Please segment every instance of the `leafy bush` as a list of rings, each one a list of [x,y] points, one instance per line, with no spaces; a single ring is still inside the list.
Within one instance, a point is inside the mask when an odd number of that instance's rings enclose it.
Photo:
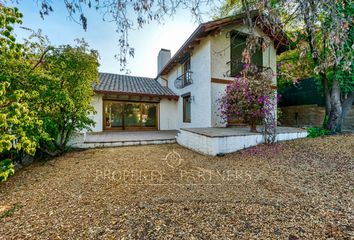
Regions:
[[[76,46],[64,45],[58,47],[51,45],[47,37],[42,35],[40,31],[34,32],[22,43],[18,43],[14,33],[15,25],[21,25],[23,16],[17,8],[6,7],[0,3],[0,160],[0,182],[4,181],[14,173],[12,163],[18,159],[13,156],[44,154],[55,156],[65,151],[70,138],[74,132],[90,128],[94,123],[89,115],[95,112],[91,104],[91,99],[94,94],[92,85],[98,81],[98,54],[96,50],[91,50],[85,40],[78,40]]]
[[[309,139],[310,138],[314,138],[324,136],[329,134],[330,132],[328,130],[321,128],[312,127],[307,129]]]
[[[247,123],[251,125],[251,131],[256,131],[255,127],[258,122],[266,117],[266,116],[271,115],[274,108],[273,104],[277,101],[273,100],[275,95],[272,88],[273,82],[273,73],[270,69],[266,71],[258,72],[253,72],[252,74],[236,77],[226,88],[225,95],[219,100],[220,104],[219,110],[223,118],[226,123],[234,119],[241,118]]]
[[[11,176],[14,174],[14,167],[11,160],[10,159],[7,159],[0,161],[0,182],[4,182],[5,181]]]

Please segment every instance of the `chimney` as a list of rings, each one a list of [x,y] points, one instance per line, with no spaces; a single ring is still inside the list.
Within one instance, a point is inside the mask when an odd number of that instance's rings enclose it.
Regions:
[[[163,49],[163,48],[159,51],[157,60],[157,74],[159,74],[163,68],[171,58],[171,51],[166,49]]]

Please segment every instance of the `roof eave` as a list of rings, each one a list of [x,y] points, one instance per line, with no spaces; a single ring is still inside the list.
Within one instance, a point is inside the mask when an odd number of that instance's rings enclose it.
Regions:
[[[177,101],[179,98],[180,97],[176,95],[172,95],[154,94],[144,93],[126,92],[117,91],[101,90],[94,90],[95,93],[102,94],[108,94],[132,96],[150,97],[163,98],[165,98],[175,100]]]

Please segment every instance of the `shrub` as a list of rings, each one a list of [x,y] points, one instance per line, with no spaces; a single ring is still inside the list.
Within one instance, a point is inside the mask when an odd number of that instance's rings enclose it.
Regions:
[[[328,130],[321,128],[311,127],[307,129],[309,139],[310,138],[314,138],[324,136],[329,134],[330,132]]]
[[[219,110],[225,122],[228,122],[237,118],[242,118],[247,123],[251,125],[251,131],[256,131],[255,125],[267,116],[272,114],[274,110],[275,97],[275,93],[272,88],[273,82],[273,74],[271,70],[253,73],[246,76],[239,76],[226,87],[225,95],[220,100],[220,105]]]
[[[14,174],[14,167],[11,160],[10,159],[7,159],[0,161],[0,182],[4,182],[5,181],[11,176]]]

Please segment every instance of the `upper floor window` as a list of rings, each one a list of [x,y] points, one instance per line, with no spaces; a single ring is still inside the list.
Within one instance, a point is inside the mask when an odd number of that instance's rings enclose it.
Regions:
[[[174,83],[174,84],[177,89],[181,89],[193,83],[192,78],[191,63],[191,59],[189,54],[186,54],[184,58],[180,61],[181,67],[182,72],[180,76],[177,77]]]
[[[242,58],[242,54],[244,50],[246,47],[246,40],[248,36],[247,34],[239,32],[240,31],[232,31],[230,35],[230,50],[231,54],[230,59],[230,67],[231,67],[230,71],[230,75],[231,77],[235,77],[239,75],[243,68]],[[254,65],[258,66],[262,66],[263,64],[263,55],[262,51],[260,47],[258,47],[256,51],[252,56],[251,59],[251,63]]]
[[[182,73],[183,79],[182,77],[183,85],[185,86],[191,83],[191,61],[189,56],[182,65]]]

